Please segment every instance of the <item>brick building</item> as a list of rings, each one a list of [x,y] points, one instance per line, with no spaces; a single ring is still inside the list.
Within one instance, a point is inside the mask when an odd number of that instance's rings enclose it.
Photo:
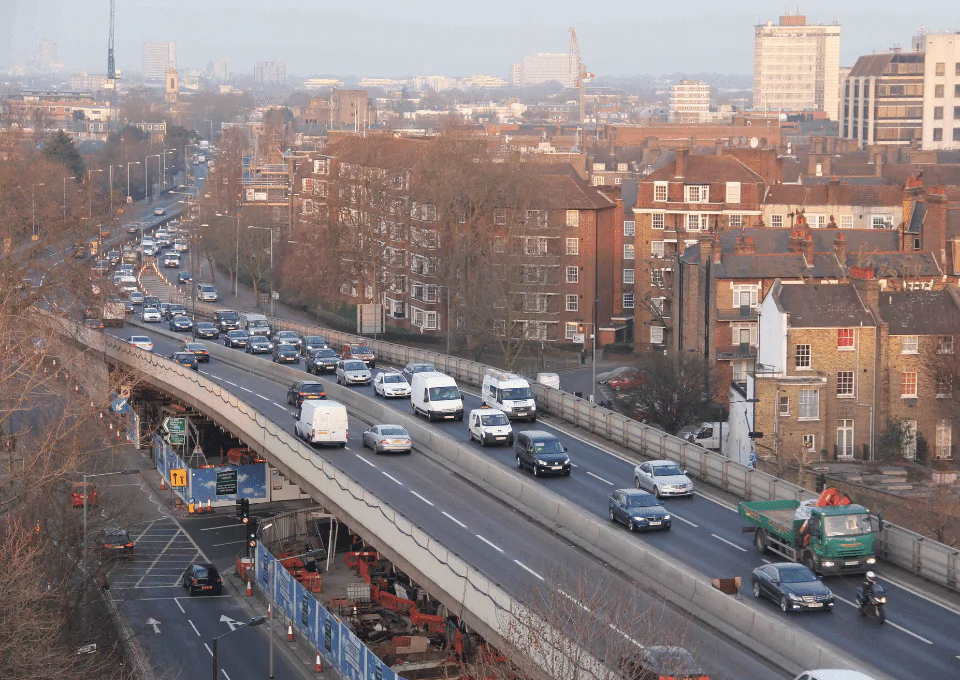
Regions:
[[[762,206],[764,224],[772,228],[792,229],[798,215],[803,214],[810,228],[869,229],[900,229],[903,221],[904,192],[900,186],[851,184],[832,177],[827,184],[808,185],[788,184],[778,184],[770,187]]]

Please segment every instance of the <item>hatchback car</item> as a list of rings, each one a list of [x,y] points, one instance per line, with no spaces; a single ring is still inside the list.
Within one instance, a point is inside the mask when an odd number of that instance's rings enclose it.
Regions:
[[[198,370],[198,361],[196,356],[194,353],[186,351],[177,351],[170,355],[171,360],[181,365]]]
[[[210,359],[209,349],[203,343],[195,342],[187,342],[184,346],[182,351],[191,352],[195,355],[198,361],[209,363]]]
[[[177,277],[177,284],[183,284],[192,282],[193,278],[190,273],[185,271],[180,271]]]
[[[214,595],[221,595],[223,591],[223,586],[220,574],[217,569],[213,564],[205,563],[197,563],[187,567],[182,577],[182,584],[183,588],[187,589],[190,596],[200,593],[204,593]]]
[[[515,452],[517,469],[530,468],[537,477],[547,474],[559,474],[565,476],[570,476],[571,462],[567,454],[567,450],[553,434],[540,430],[521,431],[516,435]]]
[[[344,385],[369,385],[372,381],[372,375],[366,364],[362,361],[358,360],[342,360],[338,362],[335,372],[337,383]]]
[[[631,532],[654,529],[671,530],[672,518],[659,499],[652,494],[644,491],[633,489],[621,489],[613,492],[608,501],[608,513],[610,520],[625,524]]]
[[[412,383],[412,375],[419,372],[433,372],[437,370],[434,364],[422,362],[410,362],[403,368],[402,375],[408,383]]]
[[[271,338],[275,345],[287,345],[295,347],[299,353],[303,342],[297,333],[293,331],[279,331]]]
[[[104,330],[104,323],[101,319],[95,318],[89,318],[84,320],[85,327],[96,330]]]
[[[273,361],[277,363],[300,363],[300,354],[294,346],[287,344],[277,344],[274,349],[273,354]]]
[[[362,446],[371,448],[376,454],[385,453],[410,453],[412,449],[412,440],[407,432],[401,425],[374,425],[362,433]]]
[[[625,680],[659,680],[669,678],[677,680],[709,680],[707,673],[703,671],[690,652],[681,647],[674,646],[652,645],[643,648],[635,654],[622,657],[619,664],[621,673]]]
[[[143,307],[141,314],[141,320],[146,323],[147,322],[154,322],[158,323],[161,321],[161,317],[160,313],[156,308],[150,307]]]
[[[125,314],[134,314],[135,310],[133,302],[126,300],[119,301],[124,305]]]
[[[339,359],[335,351],[326,347],[325,349],[308,349],[305,353],[305,368],[308,373],[318,374],[322,371],[327,372],[335,372]]]
[[[119,557],[125,559],[133,559],[134,553],[134,544],[126,530],[115,528],[104,530],[102,534],[101,551],[101,559],[109,559]]]
[[[376,396],[381,396],[385,398],[404,397],[408,397],[412,394],[410,385],[403,375],[397,372],[391,371],[386,371],[378,374],[374,380],[374,391]]]
[[[327,349],[329,346],[325,339],[320,336],[305,336],[303,339],[303,344],[302,351],[305,353],[310,350]]]
[[[687,475],[686,471],[680,469],[678,465],[672,461],[666,460],[656,460],[643,463],[635,467],[635,488],[649,491],[659,498],[671,496],[679,496],[692,497],[694,493],[694,485]]]
[[[71,494],[72,504],[73,508],[83,508],[85,500],[92,506],[98,505],[98,495],[96,487],[90,483],[77,482],[74,486]],[[86,494],[83,493],[86,487]]]
[[[808,610],[832,611],[835,603],[834,593],[808,567],[796,563],[788,562],[765,565],[753,570],[751,578],[754,596],[761,599],[766,598],[778,604],[783,612],[788,612]]]
[[[193,322],[188,316],[176,315],[171,318],[169,324],[169,330],[174,331],[191,331],[193,328]]]
[[[212,322],[199,322],[195,324],[193,331],[193,335],[195,338],[206,339],[219,339],[220,332]]]
[[[245,330],[230,330],[225,334],[223,341],[224,346],[232,348],[245,348],[247,345],[249,340],[249,336]]]
[[[245,349],[246,353],[255,354],[265,354],[272,353],[273,347],[271,342],[267,338],[260,336],[251,336],[248,341]]]
[[[154,346],[151,339],[147,336],[139,335],[133,335],[128,337],[127,342],[136,347],[143,350],[152,351]]]
[[[326,392],[321,382],[308,380],[295,382],[288,388],[286,398],[286,403],[300,408],[304,400],[322,399],[326,399]]]

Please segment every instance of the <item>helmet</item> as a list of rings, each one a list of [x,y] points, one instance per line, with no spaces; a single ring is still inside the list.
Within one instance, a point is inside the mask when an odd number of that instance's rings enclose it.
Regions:
[[[876,574],[872,571],[868,571],[865,575],[865,579],[868,583],[872,584],[876,583],[877,579]]]

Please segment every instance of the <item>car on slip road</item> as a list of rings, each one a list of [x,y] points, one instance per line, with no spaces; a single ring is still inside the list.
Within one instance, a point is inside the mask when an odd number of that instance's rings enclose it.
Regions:
[[[222,595],[223,587],[221,576],[216,567],[209,563],[195,563],[187,567],[183,574],[181,584],[188,592],[191,597],[199,593],[214,595]]]

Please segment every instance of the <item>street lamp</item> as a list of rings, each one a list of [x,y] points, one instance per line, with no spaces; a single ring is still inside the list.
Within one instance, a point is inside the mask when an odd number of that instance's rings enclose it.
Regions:
[[[163,188],[166,189],[168,182],[167,183],[166,167],[166,155],[170,153],[176,153],[177,149],[165,149],[163,152]]]
[[[218,652],[219,640],[224,637],[244,627],[256,627],[261,625],[267,621],[266,616],[260,616],[249,619],[251,620],[245,622],[225,633],[212,639],[213,674],[212,676],[213,680],[218,680],[219,671]]]
[[[141,164],[138,160],[133,162],[129,162],[125,165],[127,165],[127,202],[129,203],[131,202],[130,185],[130,165],[135,164],[139,165]]]
[[[92,198],[93,194],[92,177],[92,173],[97,172],[103,172],[103,169],[92,169],[88,171],[88,184],[89,206],[89,218],[93,219],[92,218]]]
[[[88,501],[87,491],[88,487],[87,480],[91,478],[120,475],[139,474],[139,469],[124,469],[119,471],[91,474],[83,473],[83,549],[81,559],[82,568],[86,569],[87,563],[86,557],[87,553],[88,538],[87,533],[87,511]]]
[[[39,234],[36,223],[35,210],[35,188],[38,186],[45,186],[45,183],[36,183],[32,185],[31,194],[32,225],[32,235],[31,239],[35,241],[39,239]]]
[[[270,234],[270,316],[274,317],[274,282],[273,259],[273,253],[274,233],[271,227],[267,227],[247,226],[248,229],[268,230]]]
[[[596,381],[596,367],[597,331],[595,323],[585,322],[580,322],[578,330],[582,332],[584,331],[586,326],[590,326],[592,330],[592,382],[590,399],[591,403],[595,403]]]

